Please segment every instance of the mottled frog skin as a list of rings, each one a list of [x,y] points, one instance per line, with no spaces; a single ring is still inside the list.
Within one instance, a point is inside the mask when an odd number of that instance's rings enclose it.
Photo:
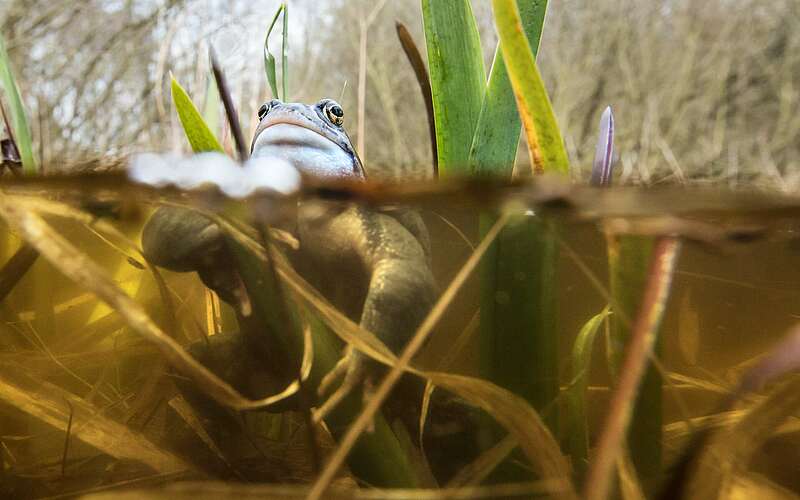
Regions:
[[[290,258],[303,276],[346,314],[379,337],[391,349],[397,353],[403,347],[430,309],[435,298],[436,288],[430,266],[430,245],[427,231],[419,215],[411,210],[378,210],[362,206],[344,205],[321,209],[320,203],[299,203],[295,230],[301,247]],[[320,177],[366,179],[365,171],[342,125],[344,112],[334,100],[324,99],[313,105],[272,101],[260,106],[259,121],[250,150],[253,157],[273,157],[285,160],[305,174]],[[220,230],[212,221],[197,212],[173,207],[160,207],[143,229],[142,242],[145,255],[154,264],[176,271],[197,271],[204,282],[224,299],[236,306],[236,277]],[[254,398],[265,388],[246,387],[239,388]],[[215,357],[205,349],[194,353],[200,358]]]

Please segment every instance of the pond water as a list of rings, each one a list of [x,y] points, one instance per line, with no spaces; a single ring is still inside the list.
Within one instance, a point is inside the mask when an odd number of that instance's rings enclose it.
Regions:
[[[34,252],[20,253],[19,217],[13,230],[0,225],[0,359],[0,495],[35,498],[102,491],[118,485],[145,488],[181,480],[222,480],[279,483],[311,482],[320,453],[327,456],[350,423],[339,413],[317,428],[315,445],[309,445],[308,416],[296,395],[285,411],[249,412],[243,416],[214,404],[186,373],[172,368],[153,343],[143,338],[131,315],[119,314],[120,303],[110,306],[62,273],[84,265],[65,254],[54,262]],[[660,365],[664,376],[663,403],[664,463],[671,461],[689,440],[684,421],[715,414],[745,369],[800,321],[800,269],[797,248],[790,229],[783,227],[765,237],[744,243],[687,241],[682,247],[661,329]],[[108,282],[136,301],[158,329],[197,357],[249,399],[274,394],[294,379],[285,375],[299,368],[300,358],[280,361],[235,337],[275,323],[258,315],[260,303],[248,282],[221,286],[239,300],[238,290],[245,289],[246,304],[229,305],[212,293],[194,272],[152,271],[135,249],[153,206],[132,202],[110,204],[112,216],[79,220],[100,205],[66,196],[64,205],[47,205],[41,196],[28,192],[0,195],[28,214],[39,214],[57,236],[73,244],[77,253],[101,266],[94,279]],[[554,257],[559,385],[566,391],[571,379],[570,355],[579,330],[609,304],[607,241],[599,221],[544,217],[554,223],[546,231],[557,251]],[[482,374],[479,319],[481,279],[480,265],[448,304],[413,366],[478,377]],[[430,468],[442,486],[496,441],[497,429],[450,402],[433,400],[426,446]],[[430,234],[431,264],[438,291],[444,291],[480,243],[479,217],[486,207],[432,202],[429,196],[419,211]],[[754,470],[795,491],[800,491],[798,429],[770,440],[752,462]],[[594,443],[605,419],[611,384],[602,328],[594,347],[587,394],[589,437]],[[357,323],[368,283],[345,262],[321,255],[312,263],[294,262],[305,278],[309,268],[361,297],[361,303],[349,311]],[[406,406],[390,424],[407,449],[415,449],[420,400],[405,400],[420,387],[392,393],[388,406]],[[560,419],[554,431],[556,441],[567,442],[566,407],[559,399]],[[357,478],[367,482],[355,462],[336,479],[345,487]],[[314,344],[314,359],[342,348],[339,340],[330,347]],[[277,249],[292,249],[293,241],[284,233],[273,234]],[[236,215],[248,212],[224,203],[203,206]],[[206,262],[212,269],[231,270],[233,262]],[[302,341],[283,348],[285,353],[305,349]],[[719,224],[718,214],[693,218]],[[325,202],[316,217],[326,217],[331,207]],[[290,228],[293,224],[273,219],[274,226]],[[386,372],[372,367],[376,383]],[[406,451],[414,463],[420,462],[418,452]],[[308,383],[320,381],[315,366]],[[398,430],[399,421],[409,425],[406,434]],[[260,360],[280,368],[255,366]],[[284,297],[296,297],[284,288]]]

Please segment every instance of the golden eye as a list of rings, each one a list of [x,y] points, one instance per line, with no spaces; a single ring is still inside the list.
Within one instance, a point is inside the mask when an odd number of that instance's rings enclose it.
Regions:
[[[270,111],[274,106],[281,102],[275,99],[273,99],[268,102],[261,105],[258,111],[258,116],[259,120],[263,120],[264,118]]]
[[[344,114],[343,110],[339,104],[333,101],[330,101],[325,104],[324,111],[326,116],[330,122],[337,126],[341,126],[343,124],[343,120]]]

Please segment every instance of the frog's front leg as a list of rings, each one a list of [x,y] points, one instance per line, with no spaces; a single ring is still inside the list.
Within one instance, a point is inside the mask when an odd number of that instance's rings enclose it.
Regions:
[[[303,254],[318,262],[319,267],[341,286],[357,290],[364,289],[351,283],[363,278],[367,283],[360,312],[360,325],[374,334],[394,352],[398,353],[406,344],[427,315],[436,298],[436,289],[427,248],[427,235],[423,238],[409,230],[407,220],[361,206],[353,206],[332,217],[315,215],[316,207],[301,209],[298,223]],[[365,370],[362,357],[353,355],[348,368],[350,379],[368,377],[372,370]],[[338,399],[343,395],[340,390],[333,398]]]
[[[209,218],[195,210],[174,206],[162,206],[155,211],[142,230],[142,245],[144,254],[150,263],[177,272],[197,271],[204,284],[218,293],[221,298],[230,304],[237,305],[242,297],[243,286],[239,277],[219,226]]]

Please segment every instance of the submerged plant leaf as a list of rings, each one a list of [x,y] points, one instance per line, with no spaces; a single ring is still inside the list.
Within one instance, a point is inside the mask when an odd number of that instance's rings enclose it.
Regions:
[[[505,62],[517,102],[518,109],[528,142],[532,168],[535,173],[552,172],[568,173],[569,169],[569,162],[551,104],[536,63],[532,46],[527,38],[516,0],[492,0],[493,11]]]
[[[787,418],[795,416],[800,409],[800,377],[796,376],[774,388],[764,400],[750,408],[734,426],[718,429],[700,451],[697,461],[697,467],[686,486],[687,498],[700,498],[704,499],[725,498],[749,466],[753,456],[763,444]]]
[[[212,151],[223,152],[223,149],[184,89],[172,75],[171,80],[171,88],[173,100],[183,128],[192,149],[196,153]]]
[[[480,344],[481,372],[484,377],[522,397],[540,411],[547,409],[547,422],[554,431],[558,428],[559,406],[553,404],[559,394],[560,363],[557,326],[557,279],[556,272],[559,252],[552,234],[556,227],[535,216],[521,215],[512,218],[488,253],[483,265],[481,277]],[[501,40],[497,47],[476,130],[471,144],[470,165],[474,173],[510,178],[512,174],[520,136],[522,108],[509,74],[510,55]],[[548,2],[521,2],[518,14],[520,35],[532,58],[538,51]],[[519,468],[506,463],[499,473],[501,477],[519,477]],[[489,227],[494,217],[490,214],[482,214],[480,223],[482,232]]]
[[[552,404],[559,396],[559,351],[557,287],[558,250],[552,221],[529,215],[516,215],[509,218],[508,223],[488,252],[483,264],[481,278],[480,356],[482,376],[522,397],[540,411],[550,408],[547,421],[555,431],[558,419],[558,408]],[[481,229],[485,230],[494,218],[486,214],[481,221]]]
[[[48,382],[39,381],[29,377],[23,367],[14,365],[2,365],[0,369],[0,400],[9,405],[29,415],[62,431],[66,431],[70,416],[70,408],[73,408],[71,435],[107,454],[119,459],[135,460],[147,465],[157,472],[166,473],[192,469],[189,465],[169,452],[160,448],[141,435],[118,423],[103,416],[98,408],[92,406],[82,399]]]
[[[189,403],[182,396],[178,395],[173,398],[169,401],[169,405],[208,448],[215,456],[231,470],[235,472],[235,468],[228,460],[205,428],[201,419]]]
[[[92,292],[118,312],[132,330],[157,346],[167,360],[177,369],[197,382],[199,388],[220,404],[240,410],[265,408],[287,398],[296,393],[300,385],[297,380],[289,384],[281,393],[256,400],[246,398],[194,359],[172,338],[161,330],[148,316],[144,308],[126,294],[112,281],[104,270],[55,231],[36,214],[26,211],[11,197],[0,193],[0,216],[13,228],[53,266],[69,278]],[[310,370],[310,349],[306,349],[303,359],[301,372],[305,377]]]
[[[346,481],[336,481],[325,493],[325,500],[433,500],[456,499],[493,499],[497,498],[524,499],[552,496],[562,493],[564,489],[557,481],[537,481],[480,486],[445,488],[359,488]],[[180,484],[174,484],[159,488],[122,490],[116,489],[110,492],[95,493],[81,498],[85,500],[133,500],[204,500],[208,499],[223,500],[302,500],[308,498],[310,487],[306,485],[277,484],[236,483],[217,481],[181,481]]]
[[[276,269],[288,290],[304,303],[342,339],[361,352],[395,370],[399,369],[416,375],[458,395],[470,404],[482,409],[493,416],[514,435],[534,468],[545,477],[559,480],[559,489],[567,497],[575,497],[570,480],[570,471],[557,443],[540,419],[535,410],[522,399],[495,384],[476,378],[419,370],[398,359],[370,332],[366,332],[319,296],[293,269],[284,263],[277,262]],[[502,226],[502,219],[477,249],[418,330],[415,339],[418,343],[425,337],[419,333],[429,332],[438,317],[474,267]],[[371,400],[373,412],[379,405],[380,387]],[[416,343],[412,340],[404,355],[415,352]],[[313,491],[318,495],[323,491],[325,482],[321,481]],[[368,420],[370,414],[361,414],[358,419]],[[324,479],[329,479],[333,476],[320,476]],[[238,237],[248,238],[239,233]]]
[[[572,378],[566,396],[569,409],[567,414],[568,422],[569,449],[573,464],[579,476],[585,471],[588,458],[589,448],[588,425],[586,410],[587,404],[586,397],[595,339],[601,325],[611,312],[607,308],[593,317],[583,326],[574,343],[572,354]]]
[[[37,162],[33,153],[31,133],[24,107],[11,66],[11,61],[7,53],[2,35],[0,35],[0,83],[9,102],[13,129],[11,132],[21,157],[24,172],[30,175],[38,172]]]
[[[732,483],[748,464],[752,455],[767,438],[776,433],[780,425],[790,416],[795,416],[800,406],[800,377],[796,376],[771,391],[767,398],[760,400],[743,415],[741,411],[730,411],[741,398],[782,376],[800,370],[800,326],[794,326],[788,335],[759,359],[757,363],[744,374],[738,386],[726,399],[721,410],[709,424],[719,427],[723,424],[729,424],[711,432],[706,428],[696,435],[678,462],[672,477],[662,493],[662,498],[676,498],[685,496],[687,492],[701,492],[711,498],[722,491],[723,487],[733,488]]]
[[[571,496],[568,491],[571,489],[569,465],[561,452],[557,442],[534,409],[523,399],[504,389],[489,382],[471,377],[438,372],[421,372],[420,374],[436,385],[453,393],[487,412],[514,436],[534,469],[540,477],[550,479],[560,479],[564,481],[566,496]]]

